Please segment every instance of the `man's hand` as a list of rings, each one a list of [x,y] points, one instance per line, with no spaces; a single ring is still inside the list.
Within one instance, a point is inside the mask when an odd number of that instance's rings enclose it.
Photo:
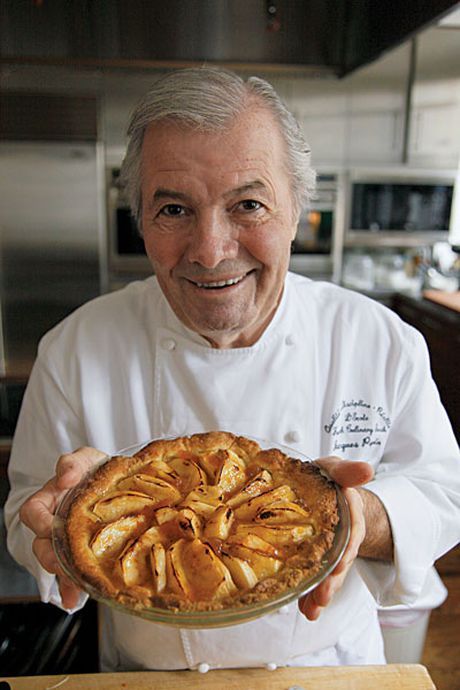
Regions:
[[[20,520],[34,532],[36,536],[33,542],[33,551],[37,559],[43,568],[52,574],[56,574],[64,608],[72,609],[78,602],[80,591],[76,586],[62,571],[57,561],[51,542],[51,530],[54,514],[63,495],[80,481],[86,472],[105,457],[104,453],[93,448],[85,447],[60,457],[56,466],[56,475],[26,501],[20,509]]]
[[[366,557],[390,559],[392,551],[391,531],[384,507],[376,496],[367,491],[354,488],[370,481],[373,476],[373,468],[368,464],[363,462],[345,461],[335,457],[331,457],[316,461],[317,465],[324,469],[333,480],[341,487],[350,509],[351,529],[350,539],[341,560],[331,574],[311,592],[299,600],[299,607],[302,613],[310,620],[316,620],[324,607],[328,605],[336,592],[340,589],[354,561],[359,554]]]

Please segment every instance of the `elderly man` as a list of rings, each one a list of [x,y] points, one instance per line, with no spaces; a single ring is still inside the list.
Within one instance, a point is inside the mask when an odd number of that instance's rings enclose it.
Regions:
[[[315,187],[307,148],[297,124],[268,83],[253,77],[246,82],[226,71],[206,68],[173,72],[159,79],[135,111],[129,128],[130,141],[121,173],[156,276],[86,304],[42,339],[17,428],[10,467],[11,491],[6,510],[11,553],[37,577],[43,599],[71,609],[82,605],[85,597],[61,574],[50,544],[50,525],[59,497],[105,454],[154,438],[220,429],[285,443],[319,459],[347,494],[353,519],[352,538],[341,562],[327,580],[298,603],[252,622],[216,630],[182,630],[161,626],[103,607],[102,669],[109,670],[207,668],[252,666],[384,663],[376,605],[412,604],[422,590],[431,564],[459,540],[460,466],[457,446],[431,377],[423,339],[387,309],[359,295],[286,272],[300,211]]]

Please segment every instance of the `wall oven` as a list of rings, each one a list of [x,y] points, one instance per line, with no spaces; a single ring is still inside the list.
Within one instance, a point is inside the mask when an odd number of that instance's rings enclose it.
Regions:
[[[107,168],[106,177],[107,201],[107,281],[109,290],[117,289],[133,279],[146,277],[152,273],[152,269],[145,251],[144,243],[138,231],[136,223],[130,212],[129,205],[120,182],[120,167]]]
[[[292,245],[292,249],[290,265],[291,270],[316,278],[334,279],[339,271],[341,242],[343,223],[343,213],[344,182],[342,173],[319,171],[317,177],[317,185],[316,194],[309,207],[301,212],[296,237]]]

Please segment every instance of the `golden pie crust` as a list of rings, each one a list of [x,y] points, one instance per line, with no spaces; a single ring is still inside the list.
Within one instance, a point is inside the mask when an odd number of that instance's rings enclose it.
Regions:
[[[247,605],[275,597],[317,573],[332,543],[339,518],[335,485],[313,464],[288,457],[278,449],[263,450],[254,440],[224,432],[210,432],[169,440],[153,441],[132,457],[116,456],[99,468],[82,487],[70,507],[65,526],[74,571],[104,596],[135,609],[156,607],[182,611],[207,611]]]

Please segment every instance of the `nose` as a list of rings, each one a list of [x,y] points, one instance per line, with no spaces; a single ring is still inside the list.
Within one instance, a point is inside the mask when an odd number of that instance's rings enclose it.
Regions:
[[[191,235],[187,253],[188,260],[192,263],[197,263],[206,268],[213,269],[223,260],[236,258],[238,254],[238,232],[226,215],[217,211],[202,212],[197,216]]]

